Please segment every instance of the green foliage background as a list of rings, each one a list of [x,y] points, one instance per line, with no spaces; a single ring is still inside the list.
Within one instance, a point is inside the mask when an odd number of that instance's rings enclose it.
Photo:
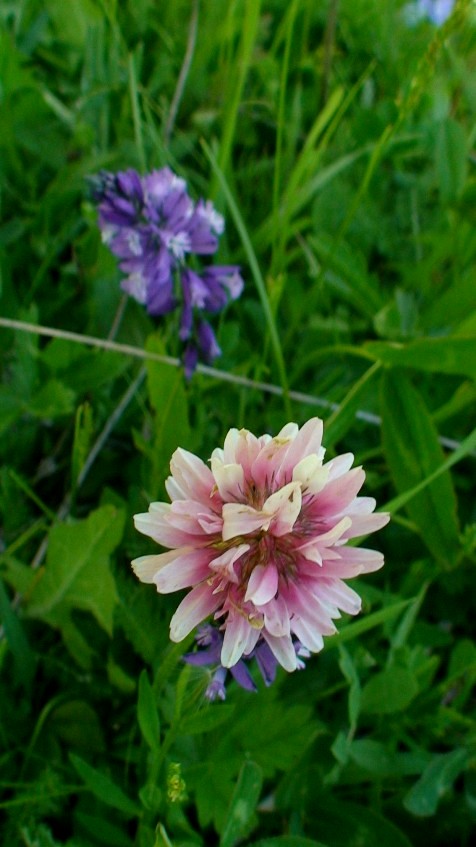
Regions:
[[[408,24],[404,3],[397,0],[231,0],[123,0],[4,0],[0,10],[0,305],[2,317],[148,350],[146,365],[130,354],[0,325],[0,506],[2,517],[0,564],[0,736],[2,844],[32,847],[209,847],[382,847],[434,846],[470,845],[476,828],[476,657],[474,603],[475,550],[476,198],[476,12],[473,2],[459,0],[446,25]],[[129,561],[152,547],[132,529],[132,515],[163,496],[170,455],[178,444],[207,458],[232,425],[274,434],[290,418],[301,424],[316,411],[324,417],[328,456],[351,450],[367,472],[366,489],[394,518],[374,542],[386,555],[385,569],[358,582],[365,606],[360,619],[340,621],[340,631],[302,673],[280,674],[275,685],[251,695],[229,684],[226,703],[208,704],[204,698],[208,672],[180,663],[191,642],[171,645],[167,626],[177,598],[159,596],[131,576]],[[228,221],[218,260],[242,265],[246,292],[220,319],[221,372],[280,387],[277,393],[200,373],[187,385],[180,370],[157,361],[157,355],[178,355],[174,321],[155,325],[136,302],[122,300],[116,263],[102,243],[86,179],[102,168],[151,170],[167,164],[187,179],[193,196],[211,197]]]

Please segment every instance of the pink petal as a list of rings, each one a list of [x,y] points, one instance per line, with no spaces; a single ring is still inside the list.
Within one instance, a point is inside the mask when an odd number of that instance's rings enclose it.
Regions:
[[[226,551],[221,555],[211,560],[210,565],[211,569],[218,572],[227,579],[234,583],[238,583],[238,576],[234,568],[234,563],[250,549],[249,544],[241,544]]]
[[[246,535],[262,528],[267,529],[270,523],[271,518],[250,506],[238,503],[228,503],[223,506],[222,514],[223,516],[223,526],[222,535],[224,542],[237,536]]]
[[[200,548],[194,549],[177,556],[173,561],[165,562],[156,574],[153,581],[156,585],[159,593],[171,593],[175,591],[195,585],[210,576],[209,565],[211,550]]]
[[[365,481],[365,473],[362,468],[355,468],[345,474],[329,482],[321,492],[316,496],[312,502],[313,515],[319,513],[320,517],[331,514],[338,514],[344,511],[353,500]]]
[[[261,633],[269,646],[275,657],[285,670],[289,672],[296,670],[297,666],[297,658],[291,637],[287,636],[277,637],[272,635],[264,629]]]
[[[239,438],[235,447],[235,461],[243,467],[245,478],[249,480],[251,476],[251,468],[261,449],[260,440],[247,430],[243,429],[239,431]]]
[[[229,614],[226,622],[224,638],[221,653],[221,662],[224,667],[231,667],[237,663],[243,654],[247,646],[251,627],[247,619],[240,614],[236,612]]]
[[[335,479],[341,476],[351,468],[354,460],[354,455],[351,453],[347,453],[336,457],[328,462],[325,466],[328,468],[329,474],[329,480]]]
[[[182,548],[182,550],[174,550],[161,554],[144,556],[134,559],[131,563],[134,572],[139,579],[145,583],[153,584],[158,570],[165,565],[173,561],[185,551],[187,551],[191,548]]]
[[[192,453],[179,447],[174,453],[171,460],[170,466],[172,474],[180,488],[184,491],[189,499],[201,501],[205,503],[209,502],[211,493],[214,485],[214,479],[210,470],[204,462]]]
[[[352,589],[339,579],[332,580],[324,578],[320,580],[319,589],[319,598],[323,601],[334,605],[341,610],[353,615],[357,614],[361,609],[362,602],[360,596]]]
[[[302,502],[300,482],[291,482],[277,491],[268,498],[263,505],[262,512],[273,517],[271,528],[272,534],[279,537],[288,533],[291,531],[301,510]]]
[[[380,529],[387,525],[390,519],[390,515],[387,513],[375,513],[377,514],[352,516],[352,525],[344,535],[344,538],[348,539],[371,533]]]
[[[266,565],[257,565],[253,570],[249,578],[247,590],[245,596],[245,601],[249,600],[258,606],[266,604],[273,599],[277,591],[278,585],[278,571],[274,563],[271,562]]]
[[[241,465],[234,463],[226,464],[216,457],[212,456],[211,463],[211,468],[218,491],[223,500],[237,500],[243,502],[244,496],[244,473]]]
[[[264,490],[266,486],[270,484],[277,470],[280,466],[291,442],[290,438],[283,436],[278,436],[271,439],[263,446],[251,467],[251,475],[256,485],[259,489]]]
[[[196,540],[194,536],[191,537],[186,533],[181,530],[170,526],[168,519],[171,513],[171,505],[164,503],[154,503],[150,505],[148,513],[142,513],[134,516],[134,523],[137,530],[142,533],[152,538],[160,544],[166,547],[180,547]]]
[[[292,622],[292,630],[304,647],[313,652],[318,652],[323,648],[324,644],[322,635],[316,628],[312,627],[305,621],[299,617],[295,617]]]
[[[286,603],[283,597],[279,595],[259,609],[264,615],[264,624],[268,632],[272,635],[279,637],[290,634],[290,617]]]
[[[328,577],[334,576],[342,578],[357,576],[360,573],[368,573],[376,571],[382,567],[384,563],[384,559],[383,554],[378,551],[364,548],[344,547],[339,548],[340,561],[325,562],[322,571],[322,575]]]
[[[323,423],[319,418],[315,417],[306,422],[295,436],[287,451],[281,470],[282,472],[290,474],[295,466],[303,459],[312,455],[316,455],[321,459],[324,453],[321,445],[323,429]]]
[[[212,592],[212,587],[205,582],[192,589],[181,602],[171,620],[170,627],[170,636],[172,641],[177,642],[181,641],[201,622],[217,609],[222,599],[216,597]]]

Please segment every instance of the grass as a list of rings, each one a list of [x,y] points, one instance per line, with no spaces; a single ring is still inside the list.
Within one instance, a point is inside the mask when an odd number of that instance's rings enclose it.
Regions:
[[[476,22],[473,3],[457,0],[452,16],[439,29],[426,20],[410,26],[401,0],[214,2],[186,0],[165,4],[108,0],[23,0],[0,9],[0,359],[0,508],[2,516],[0,559],[0,684],[1,840],[10,847],[324,847],[421,847],[471,844],[475,826],[476,657],[473,592],[476,539],[474,456],[476,295],[474,50]],[[231,426],[275,434],[290,418],[302,424],[316,412],[323,417],[327,457],[351,451],[366,470],[365,492],[392,513],[392,522],[370,543],[385,553],[385,569],[357,580],[364,611],[355,622],[343,616],[337,634],[300,674],[279,673],[275,683],[253,695],[228,682],[226,703],[205,701],[209,671],[182,664],[193,637],[177,645],[169,641],[169,622],[178,600],[136,582],[129,562],[152,548],[133,528],[132,515],[163,498],[170,456],[178,445],[207,459]],[[153,320],[137,302],[123,297],[116,260],[102,243],[87,177],[133,167],[142,172],[168,165],[187,180],[192,197],[212,197],[227,221],[217,261],[241,265],[246,290],[214,323],[223,354],[212,367],[200,365],[189,383],[182,376],[176,318]]]

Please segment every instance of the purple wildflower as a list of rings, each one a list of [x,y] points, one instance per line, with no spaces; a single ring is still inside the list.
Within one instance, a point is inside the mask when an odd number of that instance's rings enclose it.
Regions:
[[[216,313],[242,294],[243,282],[237,266],[209,266],[199,271],[192,270],[187,263],[189,256],[211,256],[218,248],[218,237],[224,232],[224,220],[210,201],[193,202],[188,193],[185,181],[166,167],[141,177],[132,169],[114,174],[103,172],[93,179],[93,196],[98,204],[99,222],[103,240],[118,259],[120,269],[126,275],[121,284],[124,291],[145,306],[151,316],[162,316],[181,306],[179,338],[186,343],[184,361],[186,376],[191,377],[200,357],[210,364],[221,352],[211,327],[202,316],[203,312]]]
[[[405,16],[409,24],[413,25],[424,19],[428,20],[437,26],[443,25],[452,12],[456,0],[417,0],[414,3],[407,5],[404,9]]]
[[[221,665],[221,654],[224,636],[221,630],[209,624],[203,624],[198,628],[195,638],[198,647],[198,651],[188,653],[183,656],[184,661],[195,666],[210,666],[214,668],[212,678],[205,692],[206,698],[213,701],[218,698],[224,700],[226,695],[225,683],[228,670],[239,686],[248,691],[256,692],[257,688],[249,669],[249,666],[254,659],[267,688],[275,681],[278,662],[268,645],[263,639],[259,639],[255,647],[249,654],[244,656],[234,665],[229,669]],[[307,658],[310,654],[295,638],[294,643],[297,659],[297,668],[301,669],[305,667],[302,657]]]

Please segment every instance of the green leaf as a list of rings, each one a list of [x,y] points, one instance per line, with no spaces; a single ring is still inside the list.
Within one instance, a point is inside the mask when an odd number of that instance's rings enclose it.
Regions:
[[[364,345],[363,350],[382,363],[394,367],[405,367],[428,372],[465,375],[472,379],[476,379],[476,345],[474,337],[452,337],[419,339],[415,341],[405,344],[394,342],[369,342]]]
[[[464,130],[458,122],[451,118],[447,118],[439,124],[436,137],[435,154],[435,165],[439,183],[441,199],[445,204],[454,201],[462,191],[465,183],[467,172],[468,146]]]
[[[341,644],[354,639],[364,633],[391,620],[396,617],[412,603],[413,599],[399,601],[365,616],[354,622],[347,625],[335,635],[326,642],[325,649],[328,650],[337,647]]]
[[[10,605],[10,601],[1,579],[0,580],[0,618],[8,644],[13,656],[15,668],[15,677],[20,680],[26,688],[30,687],[34,675],[36,663],[36,659],[31,649],[22,625],[15,612]]]
[[[449,753],[435,756],[419,779],[404,797],[404,806],[409,812],[422,817],[432,816],[436,811],[440,800],[452,787],[455,780],[465,767],[468,760],[468,754],[465,749],[459,748]]]
[[[147,383],[150,402],[155,412],[153,444],[153,461],[150,470],[150,484],[151,493],[155,496],[160,488],[167,473],[172,454],[177,447],[188,447],[191,432],[188,419],[188,407],[183,374],[181,369],[168,366],[152,360],[147,360]],[[157,336],[150,336],[147,341],[146,348],[150,353],[164,354],[163,344]]]
[[[423,752],[410,752],[394,753],[388,749],[388,746],[374,740],[365,738],[352,741],[348,748],[349,756],[358,766],[380,778],[392,778],[396,776],[420,775],[429,762],[430,754]]]
[[[380,368],[380,364],[375,362],[352,387],[347,393],[344,399],[339,406],[330,416],[325,423],[325,439],[326,449],[333,445],[343,437],[354,422],[356,413],[363,405],[363,399],[368,391],[369,385],[373,380]]]
[[[186,735],[191,735],[209,732],[229,720],[235,711],[235,705],[217,705],[215,704],[201,710],[198,714],[188,717],[183,718],[180,724],[179,733]]]
[[[245,761],[241,769],[228,811],[225,826],[220,841],[220,847],[233,847],[249,832],[258,802],[262,786],[263,776],[261,768],[254,761]]]
[[[319,837],[331,847],[381,847],[413,847],[406,836],[398,827],[381,815],[376,813],[366,806],[336,799],[321,792],[320,796],[312,798],[312,814]]]
[[[75,396],[75,392],[56,379],[51,379],[37,391],[28,403],[28,411],[36,417],[43,419],[54,418],[72,414],[74,408]]]
[[[144,669],[140,675],[139,681],[138,700],[138,721],[141,732],[146,742],[152,751],[157,752],[160,747],[160,728],[157,705],[153,690],[148,679],[147,673]]]
[[[300,836],[285,835],[267,838],[251,843],[248,847],[328,847],[320,841],[319,842],[312,839]]]
[[[108,634],[112,634],[114,608],[117,598],[115,582],[109,566],[109,557],[122,538],[124,522],[124,513],[113,506],[106,505],[91,513],[87,519],[73,523],[55,525],[50,532],[46,565],[41,573],[41,577],[32,587],[26,607],[27,614],[31,617],[43,620],[52,626],[60,629],[67,642],[76,644],[75,658],[84,663],[88,661],[90,651],[72,620],[72,611],[79,609],[92,613],[99,624]]]
[[[422,398],[402,372],[387,372],[382,381],[382,424],[383,439],[389,467],[398,491],[403,493],[425,480],[443,462],[444,457],[437,433]],[[423,539],[431,552],[442,565],[450,567],[455,564],[459,548],[459,531],[456,513],[456,500],[449,472],[445,472],[409,501],[406,509],[420,531]]]
[[[418,685],[411,671],[405,668],[394,666],[374,675],[363,688],[361,702],[362,711],[378,714],[389,714],[404,710],[414,698],[418,692]]]
[[[71,753],[69,758],[75,769],[86,785],[89,790],[100,800],[104,803],[120,811],[128,817],[140,816],[140,807],[136,804],[106,775],[91,766],[81,758]]]
[[[72,479],[72,486],[75,487],[79,476],[86,460],[91,445],[91,441],[93,433],[92,409],[89,403],[85,402],[78,407],[75,420],[75,427],[71,461],[72,465],[72,469],[71,473]]]

